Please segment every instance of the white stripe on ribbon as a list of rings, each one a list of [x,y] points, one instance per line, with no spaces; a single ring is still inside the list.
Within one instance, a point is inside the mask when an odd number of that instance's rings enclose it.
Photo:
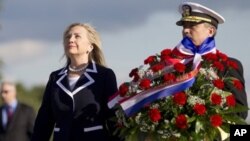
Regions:
[[[116,93],[114,97],[108,102],[108,106],[110,109],[114,107],[119,101],[123,99],[124,98],[120,96],[119,93]]]

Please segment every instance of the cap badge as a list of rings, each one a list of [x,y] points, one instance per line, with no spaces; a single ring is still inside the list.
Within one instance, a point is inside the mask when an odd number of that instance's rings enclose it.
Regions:
[[[191,7],[188,5],[183,5],[182,8],[183,11],[182,16],[185,17],[192,15],[191,14]]]

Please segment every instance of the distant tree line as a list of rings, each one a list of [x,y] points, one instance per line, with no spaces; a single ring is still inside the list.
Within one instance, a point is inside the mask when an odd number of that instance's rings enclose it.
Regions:
[[[43,95],[43,94],[45,87],[44,85],[37,85],[30,88],[29,89],[25,87],[24,86],[22,83],[17,83],[17,96],[18,100],[20,100],[22,102],[32,106],[37,112],[39,108],[40,107]]]

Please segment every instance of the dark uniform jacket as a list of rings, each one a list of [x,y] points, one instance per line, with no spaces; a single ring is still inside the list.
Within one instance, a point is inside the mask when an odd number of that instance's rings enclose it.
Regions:
[[[52,132],[54,132],[54,141],[115,141],[118,139],[111,138],[112,132],[113,130],[108,119],[112,116],[114,116],[114,112],[110,110],[107,106],[108,98],[112,95],[117,91],[117,85],[116,78],[114,73],[111,69],[103,67],[93,62],[88,65],[85,72],[81,75],[76,84],[73,90],[70,89],[67,77],[68,73],[67,67],[61,69],[57,71],[51,73],[49,80],[46,87],[44,95],[42,104],[39,110],[38,115],[36,119],[32,141],[48,141],[50,137]]]
[[[2,109],[4,108],[3,105],[0,109],[0,122],[1,120],[0,127],[0,141],[30,141],[33,130],[33,128],[35,117],[35,111],[30,107],[24,104],[18,102],[18,103],[13,116],[10,122],[7,126],[8,127],[4,127],[2,123]]]
[[[241,91],[232,86],[233,85],[226,84],[226,86],[230,91],[231,92],[233,93],[236,99],[236,101],[237,103],[242,105],[244,106],[248,106],[247,97],[247,95],[245,89],[245,83],[243,70],[244,70],[241,62],[238,60],[234,58],[228,58],[232,61],[235,61],[237,63],[238,67],[238,69],[230,69],[228,74],[226,75],[234,77],[240,80],[243,85],[243,89]],[[244,119],[246,119],[248,115],[248,111],[246,111],[244,112],[238,113],[238,115]]]

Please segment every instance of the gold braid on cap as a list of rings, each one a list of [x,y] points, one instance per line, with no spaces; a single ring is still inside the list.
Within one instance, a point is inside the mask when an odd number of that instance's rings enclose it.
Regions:
[[[210,19],[205,18],[201,17],[193,16],[186,16],[188,17],[184,17],[180,20],[184,21],[197,22],[205,21],[206,22],[212,23],[212,20]]]

